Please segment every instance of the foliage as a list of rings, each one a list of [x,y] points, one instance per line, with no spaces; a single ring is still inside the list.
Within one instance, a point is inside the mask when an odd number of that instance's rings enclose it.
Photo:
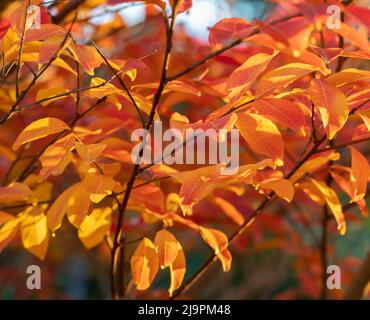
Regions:
[[[2,68],[0,95],[0,171],[2,178],[0,193],[0,251],[7,247],[20,245],[40,259],[48,259],[48,247],[58,236],[60,228],[71,225],[87,250],[100,246],[108,246],[111,257],[110,277],[112,297],[134,296],[132,284],[139,290],[149,290],[149,297],[158,294],[149,288],[164,268],[170,272],[169,296],[174,297],[184,294],[218,259],[225,273],[232,268],[231,243],[238,253],[253,245],[258,252],[275,248],[293,254],[301,288],[288,290],[281,297],[320,296],[327,297],[325,272],[332,246],[328,241],[328,234],[348,235],[350,222],[363,226],[368,214],[366,204],[367,184],[369,180],[370,98],[368,62],[370,51],[368,39],[369,10],[354,3],[334,1],[273,1],[276,5],[265,21],[248,22],[240,18],[225,18],[209,29],[209,45],[188,35],[182,25],[176,24],[176,17],[191,9],[192,0],[145,0],[145,20],[131,28],[117,12],[136,1],[112,0],[100,0],[45,4],[34,0],[10,3],[2,14],[0,37]],[[221,164],[201,165],[132,164],[131,151],[136,144],[130,140],[131,133],[138,128],[151,130],[155,120],[161,120],[167,128],[197,128],[238,129],[240,133],[240,166],[237,173],[225,176],[220,173]],[[187,258],[201,238],[213,252],[196,273],[188,275]],[[338,5],[342,13],[341,28],[332,30],[327,27],[329,2]],[[41,5],[41,27],[29,28],[27,10],[29,4]],[[315,246],[304,245],[305,236],[289,224],[289,220],[321,237]],[[110,11],[114,18],[93,23],[94,10],[99,7]],[[260,242],[261,233],[272,234],[270,241]],[[350,273],[345,271],[344,282],[351,283]],[[159,297],[169,297],[162,292]]]

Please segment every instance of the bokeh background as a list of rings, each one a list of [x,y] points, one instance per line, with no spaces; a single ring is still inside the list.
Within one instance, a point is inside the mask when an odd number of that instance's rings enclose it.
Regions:
[[[316,216],[312,217],[312,211],[305,213],[305,208],[297,204],[291,215],[282,217],[287,208],[282,205],[279,211],[270,212],[259,217],[249,230],[248,234],[242,237],[233,248],[233,266],[230,272],[223,273],[218,263],[213,266],[188,293],[186,297],[197,298],[224,299],[265,299],[314,298],[319,296],[320,263],[313,263],[319,260],[320,226],[304,222],[313,219],[320,219],[321,209],[317,207]],[[15,245],[8,246],[0,255],[0,299],[110,299],[109,271],[110,253],[104,244],[87,252],[77,237],[77,230],[65,224],[51,243],[46,259],[42,262],[21,248]],[[194,4],[190,13],[182,15],[177,24],[182,24],[188,33],[206,43],[208,35],[208,28],[224,17],[239,17],[250,21],[254,18],[262,19],[273,10],[274,5],[261,0],[194,0]],[[359,222],[360,214],[354,210],[349,213],[349,229],[345,238],[338,236],[333,225],[329,238],[329,263],[337,264],[342,268],[343,286],[353,275],[370,248],[370,220]],[[196,236],[180,230],[175,234],[184,247],[193,247],[186,252],[187,260],[187,278],[200,267],[210,254],[209,248]],[[120,12],[129,29],[143,23],[144,13],[142,5],[125,5]],[[29,291],[26,287],[26,267],[33,264],[40,265],[42,272],[42,290]],[[158,298],[167,291],[170,276],[163,271],[153,285]],[[93,12],[97,16],[91,21],[97,24],[109,21],[113,16],[104,8],[98,8]],[[332,298],[342,297],[340,292],[329,292]],[[133,242],[130,250],[136,249]],[[52,4],[49,0],[48,6]]]

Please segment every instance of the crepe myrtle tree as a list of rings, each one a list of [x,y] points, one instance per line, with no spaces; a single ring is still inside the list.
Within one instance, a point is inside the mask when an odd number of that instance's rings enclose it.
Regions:
[[[369,259],[354,262],[350,254],[340,258],[333,255],[337,239],[350,237],[351,224],[364,229],[368,212],[366,202],[369,176],[370,98],[368,62],[370,51],[368,36],[370,11],[358,1],[275,0],[263,20],[247,21],[241,18],[224,18],[210,28],[208,42],[189,35],[177,18],[183,14],[183,20],[197,0],[136,0],[56,1],[25,0],[2,5],[0,35],[1,65],[0,96],[0,251],[14,250],[16,256],[23,248],[46,263],[59,248],[52,244],[65,235],[61,230],[74,230],[86,250],[97,247],[93,255],[103,255],[110,269],[103,277],[109,279],[112,299],[144,297],[169,298],[192,297],[190,288],[204,278],[214,263],[216,272],[233,272],[232,257],[246,251],[263,252],[272,248],[290,254],[298,286],[286,288],[279,297],[296,298],[304,296],[315,298],[360,298],[369,291]],[[238,168],[223,175],[229,164],[221,159],[217,149],[225,138],[238,152]],[[159,152],[150,136],[158,122],[162,129],[177,133],[174,138],[161,140],[161,149],[173,143],[167,154]],[[332,263],[341,265],[343,291],[329,291],[327,269]],[[209,247],[209,257],[204,257],[200,267],[188,269],[192,253],[202,242]],[[128,25],[121,13],[134,6],[140,6],[145,14],[143,20],[134,25]],[[169,274],[168,292],[152,282]],[[192,164],[186,161],[189,144],[194,147],[196,157]],[[224,132],[212,138],[201,140],[202,131]],[[155,155],[150,162],[142,161],[143,151]],[[140,129],[146,133],[138,139],[132,139],[133,133]],[[216,140],[216,148],[207,155],[212,140]],[[206,155],[197,153],[202,140]],[[240,139],[230,140],[231,133],[236,130]],[[184,135],[188,130],[197,134]],[[178,145],[172,140],[180,137]]]

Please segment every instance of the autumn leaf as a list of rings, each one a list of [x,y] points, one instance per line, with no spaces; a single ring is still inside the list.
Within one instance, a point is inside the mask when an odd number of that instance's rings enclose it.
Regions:
[[[230,217],[233,221],[239,225],[242,225],[244,222],[244,218],[242,214],[235,208],[235,206],[226,200],[220,197],[216,197],[215,196],[214,201],[223,211],[226,215]]]
[[[326,78],[326,81],[334,86],[339,87],[356,81],[369,79],[370,77],[370,71],[366,70],[362,70],[353,68],[348,68],[336,73],[335,73],[331,75]]]
[[[68,125],[61,120],[54,118],[44,118],[33,122],[29,125],[21,132],[13,145],[13,150],[18,150],[21,145],[46,137],[50,135],[64,131],[69,129]]]
[[[307,161],[291,176],[289,180],[293,183],[295,183],[301,177],[305,174],[311,172],[309,173],[314,172],[319,168],[330,161],[336,161],[340,159],[340,154],[336,152],[330,152],[325,155],[320,155],[313,157]]]
[[[255,110],[261,115],[269,119],[279,126],[287,127],[294,131],[298,134],[304,136],[307,134],[305,129],[306,121],[304,112],[299,105],[287,99],[279,98],[281,99],[259,99],[252,105]]]
[[[103,152],[107,146],[107,145],[102,143],[92,144],[86,145],[82,143],[76,142],[75,144],[77,152],[82,159],[90,163],[94,162]]]
[[[21,236],[22,242],[24,247],[34,255],[38,257],[39,259],[44,260],[45,256],[47,252],[49,239],[49,231],[47,227],[47,218],[45,214],[43,209],[32,207],[24,212],[25,216],[21,222]]]
[[[160,266],[162,269],[170,266],[175,260],[179,250],[178,240],[167,230],[163,229],[157,233],[154,240],[154,244],[156,248],[158,256]]]
[[[148,238],[144,238],[139,244],[131,258],[131,272],[133,281],[136,286],[138,290],[144,290],[150,287],[158,271],[159,267],[159,263],[156,251],[155,245]]]
[[[209,34],[209,42],[212,48],[218,49],[225,45],[233,40],[237,40],[238,39],[247,37],[254,28],[254,26],[245,20],[240,18],[225,18],[217,23],[210,29]]]
[[[231,257],[230,253],[227,249],[228,245],[228,239],[224,233],[218,230],[211,228],[200,227],[200,233],[202,237],[209,246],[214,250],[215,254],[221,262],[224,272],[230,271],[231,261]]]
[[[267,156],[273,160],[277,166],[283,166],[284,148],[284,142],[278,129],[272,121],[260,115],[247,112],[238,115],[238,119],[236,125],[245,141],[246,141],[252,150],[260,154]]]
[[[262,181],[261,183],[258,183],[257,188],[269,189],[275,192],[277,196],[287,201],[287,202],[291,202],[292,201],[294,197],[295,191],[293,184],[288,180],[286,179],[273,178]]]
[[[94,173],[88,173],[82,182],[86,190],[89,195],[90,199],[93,203],[98,203],[103,200],[106,196],[110,195],[118,183],[111,177],[100,174]]]
[[[81,65],[88,74],[92,76],[94,75],[94,69],[100,66],[104,62],[102,58],[94,47],[90,46],[77,44],[73,42],[72,42],[69,47],[71,50],[76,59]]]
[[[173,296],[173,292],[180,287],[182,283],[185,276],[186,270],[186,260],[184,251],[180,244],[178,244],[178,252],[175,259],[171,265],[170,266],[170,275],[171,281],[169,291],[169,296],[171,297]]]
[[[353,197],[350,202],[355,202],[360,200],[365,196],[369,177],[370,177],[370,167],[367,159],[358,151],[354,147],[349,147],[351,152],[352,160],[352,164],[351,168],[353,185]]]
[[[57,230],[61,226],[64,215],[68,212],[71,217],[71,219],[77,226],[79,225],[78,221],[81,222],[88,212],[90,208],[89,196],[86,192],[86,190],[82,184],[83,183],[76,183],[68,188],[64,191],[59,196],[53,203],[50,207],[47,213],[48,223],[48,228],[53,231]]]
[[[320,79],[321,80],[313,79],[311,83],[309,90],[310,96],[315,106],[318,110],[322,119],[323,125],[326,130],[329,140],[333,139],[335,135],[343,126],[347,120],[349,114],[349,110],[345,95],[338,89],[324,80]]]
[[[48,147],[40,157],[40,161],[42,165],[42,168],[39,175],[41,180],[45,180],[51,175],[57,175],[61,174],[72,159],[72,155],[71,152],[75,142],[76,138],[73,134],[70,134],[60,139],[53,144]]]
[[[316,189],[321,193],[324,198],[327,205],[334,216],[337,222],[338,227],[337,228],[340,234],[343,235],[346,233],[346,224],[344,216],[342,211],[342,207],[339,200],[337,195],[333,189],[329,187],[323,182],[314,179],[310,179]]]
[[[14,182],[5,187],[0,188],[0,203],[9,203],[19,201],[26,201],[31,194],[31,191],[28,186],[22,183]]]
[[[257,78],[266,68],[274,56],[262,53],[250,57],[239,67],[232,72],[228,79],[227,84],[227,88],[229,92],[229,97],[232,102],[236,103],[254,83]]]
[[[96,208],[92,210],[91,214],[85,216],[79,227],[78,232],[78,236],[81,241],[86,248],[90,249],[98,245],[103,241],[106,234],[109,230],[111,224],[111,220],[112,208],[107,207],[103,208]]]
[[[256,97],[260,97],[278,89],[284,88],[293,82],[302,77],[314,71],[315,71],[315,67],[309,64],[297,63],[290,63],[277,68],[265,74],[260,80],[257,85]]]
[[[218,187],[222,186],[224,184],[239,180],[248,184],[253,184],[253,178],[258,170],[261,170],[268,166],[274,165],[271,159],[267,159],[256,163],[244,165],[239,168],[238,172],[235,176],[229,175],[222,175],[222,170],[225,166],[221,164],[201,168],[191,171],[177,172],[169,173],[173,178],[182,184],[179,195],[180,199],[180,206],[184,215],[191,215],[193,206],[209,194]]]
[[[0,253],[1,253],[3,249],[7,246],[16,235],[19,229],[19,225],[21,220],[17,217],[13,217],[13,218],[7,220],[0,228]]]

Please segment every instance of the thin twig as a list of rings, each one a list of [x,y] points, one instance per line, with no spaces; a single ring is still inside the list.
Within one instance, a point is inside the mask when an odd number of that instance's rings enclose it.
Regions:
[[[30,83],[20,94],[8,112],[4,115],[3,116],[0,121],[0,125],[1,125],[5,122],[12,116],[15,111],[17,107],[23,100],[29,91],[34,85],[39,77],[48,69],[53,62],[55,60],[56,60],[60,52],[64,47],[65,43],[66,43],[71,31],[73,25],[76,18],[77,18],[77,14],[73,20],[69,28],[69,29],[57,50],[44,66],[43,66]]]
[[[143,128],[144,127],[146,126],[146,122],[144,118],[143,117],[142,113],[135,100],[128,88],[121,77],[118,74],[111,64],[105,56],[93,41],[91,42],[99,54],[105,62],[115,76],[121,86],[128,96],[136,111],[142,123]]]
[[[24,18],[23,20],[22,18],[22,30],[20,42],[20,46],[18,56],[16,71],[15,87],[16,89],[16,98],[18,101],[19,97],[19,77],[21,66],[21,60],[24,42],[25,32],[26,30],[27,14],[28,7],[30,6],[30,0],[28,0],[27,6],[25,7]]]

